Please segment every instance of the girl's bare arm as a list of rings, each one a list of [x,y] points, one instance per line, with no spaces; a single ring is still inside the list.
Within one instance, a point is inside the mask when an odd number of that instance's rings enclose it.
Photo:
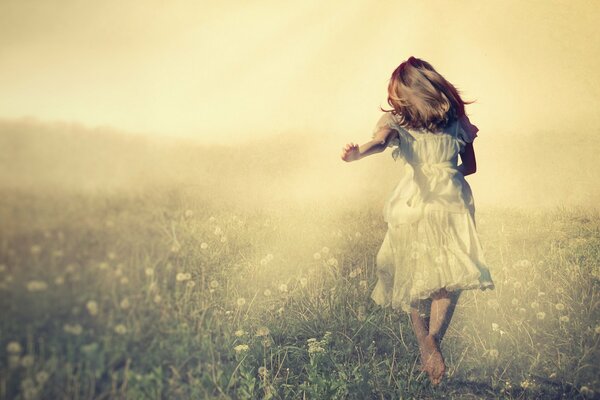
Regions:
[[[461,159],[462,163],[456,168],[465,176],[475,173],[477,168],[476,165],[476,160],[474,151],[472,143],[467,143],[460,154]]]
[[[351,142],[342,149],[342,154],[341,156],[342,160],[349,162],[359,160],[370,155],[382,152],[387,148],[389,143],[398,133],[396,130],[390,129],[386,129],[376,133],[373,139],[361,145],[360,146]]]

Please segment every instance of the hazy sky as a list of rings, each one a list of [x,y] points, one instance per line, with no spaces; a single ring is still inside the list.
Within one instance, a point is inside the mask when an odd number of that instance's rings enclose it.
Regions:
[[[90,126],[108,125],[133,132],[191,136],[207,142],[231,142],[265,134],[296,131],[334,134],[357,141],[362,133],[367,138],[379,115],[378,106],[385,105],[387,81],[394,67],[411,55],[426,59],[461,90],[466,98],[479,101],[468,110],[480,130],[524,131],[571,127],[575,122],[598,127],[600,90],[600,7],[598,1],[351,1],[323,2],[319,0],[289,1],[144,1],[0,0],[0,118],[32,116],[45,120],[78,121]]]

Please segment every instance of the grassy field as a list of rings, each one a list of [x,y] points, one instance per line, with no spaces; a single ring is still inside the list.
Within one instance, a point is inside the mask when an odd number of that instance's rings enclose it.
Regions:
[[[463,295],[443,345],[450,375],[438,389],[430,386],[426,377],[418,372],[418,350],[406,315],[374,305],[368,297],[375,282],[374,259],[385,232],[380,208],[311,202],[284,208],[223,207],[210,196],[192,195],[176,188],[130,194],[35,193],[8,189],[0,193],[0,294],[0,399],[252,399],[360,399],[497,398],[508,399],[597,398],[600,391],[600,290],[600,218],[597,213],[580,209],[522,210],[506,208],[478,209],[476,222],[497,289],[492,292],[469,291]]]

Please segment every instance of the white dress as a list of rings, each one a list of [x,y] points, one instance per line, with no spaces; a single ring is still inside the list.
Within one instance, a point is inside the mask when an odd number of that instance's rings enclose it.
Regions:
[[[494,287],[477,232],[474,217],[475,210],[471,189],[461,172],[457,170],[458,155],[466,144],[476,138],[478,129],[464,116],[439,133],[405,129],[399,126],[396,115],[385,112],[376,125],[373,135],[382,129],[392,128],[399,132],[400,139],[395,138],[388,146],[395,147],[392,155],[395,160],[403,163],[403,171],[400,181],[385,204],[383,214],[388,229],[376,258],[376,271],[378,279],[370,298],[378,305],[409,312],[411,305],[420,299],[426,299],[443,287],[448,291],[477,288],[484,289]]]

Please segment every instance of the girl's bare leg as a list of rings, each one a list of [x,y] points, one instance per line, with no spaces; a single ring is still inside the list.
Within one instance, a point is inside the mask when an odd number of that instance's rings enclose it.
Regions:
[[[429,319],[426,315],[422,313],[420,305],[411,307],[410,317],[412,325],[419,347],[421,358],[421,362],[422,364],[421,369],[425,372],[425,360],[427,356],[425,353],[425,344],[426,338],[429,333]]]
[[[430,317],[428,334],[424,340],[425,350],[427,358],[425,362],[425,368],[428,373],[433,384],[436,385],[440,383],[446,369],[445,363],[439,345],[449,325],[460,292],[450,294],[446,289],[442,289],[432,296]]]

